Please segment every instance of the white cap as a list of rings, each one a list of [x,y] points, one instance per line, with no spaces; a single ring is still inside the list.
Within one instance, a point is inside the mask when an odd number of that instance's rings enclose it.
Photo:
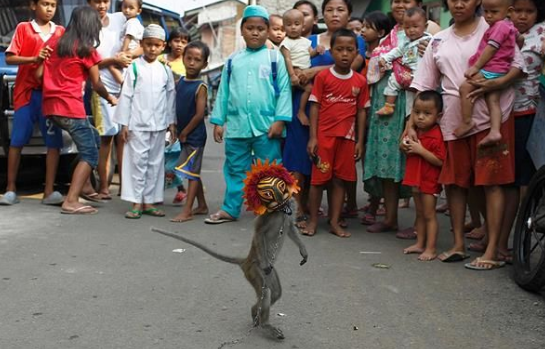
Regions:
[[[164,41],[166,36],[164,29],[160,26],[156,24],[149,24],[145,29],[143,35],[143,39],[150,38],[155,38]]]

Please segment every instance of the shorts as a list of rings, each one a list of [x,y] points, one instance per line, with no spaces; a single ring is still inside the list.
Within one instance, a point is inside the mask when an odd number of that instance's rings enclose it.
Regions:
[[[91,96],[91,108],[94,119],[94,123],[97,130],[100,136],[114,136],[118,134],[121,129],[120,125],[112,121],[116,108],[116,107],[110,105],[105,99],[101,97],[94,91]],[[117,97],[120,97],[116,94],[113,94]]]
[[[79,160],[88,163],[92,168],[96,168],[98,161],[100,142],[100,138],[97,130],[92,126],[87,118],[72,118],[60,116],[49,116],[49,119],[59,127],[67,131],[70,135],[77,148],[79,155]]]
[[[481,68],[480,73],[485,79],[494,79],[502,77],[506,75],[506,73],[500,73],[487,71]]]
[[[502,135],[502,141],[497,145],[491,147],[479,148],[478,143],[488,134],[489,130],[485,130],[467,137],[460,139],[446,142],[447,150],[447,155],[442,168],[439,178],[439,182],[444,185],[455,185],[464,188],[468,188],[471,186],[490,186],[510,184],[514,182],[515,176],[514,118],[512,115],[508,120],[501,125],[500,131]]]
[[[515,186],[528,186],[532,177],[535,173],[536,169],[529,153],[526,147],[527,143],[534,120],[535,114],[531,114],[529,115],[520,116],[515,118],[515,145],[514,143],[515,151]]]
[[[356,142],[340,137],[318,136],[318,145],[317,156],[312,167],[311,181],[311,185],[323,185],[327,183],[334,177],[346,181],[357,181],[356,166],[354,158],[355,146]]]
[[[31,98],[28,104],[16,110],[14,114],[13,125],[10,146],[18,148],[22,147],[28,144],[33,134],[35,122],[39,122],[39,125],[43,139],[47,148],[56,149],[61,149],[63,146],[62,131],[42,115],[42,91],[37,90],[33,90],[31,94]]]
[[[204,151],[204,147],[195,147],[190,145],[186,143],[187,144],[183,144],[179,160],[180,165],[176,167],[176,170],[181,176],[190,180],[200,180],[200,175],[203,156]]]

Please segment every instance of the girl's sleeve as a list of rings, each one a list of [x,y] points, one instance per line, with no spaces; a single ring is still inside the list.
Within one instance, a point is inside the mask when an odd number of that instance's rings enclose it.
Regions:
[[[441,39],[433,38],[430,42],[426,50],[424,55],[418,64],[418,66],[414,74],[414,78],[412,82],[410,87],[418,91],[435,90],[439,86],[441,74],[436,64],[433,47],[440,45]]]
[[[292,96],[291,81],[288,73],[283,55],[277,52],[277,69],[278,67],[277,76],[277,84],[280,91],[280,94],[276,102],[276,108],[274,121],[279,121],[292,122]]]
[[[220,80],[220,84],[218,88],[218,92],[211,116],[210,121],[213,125],[223,126],[225,122],[228,109],[229,87],[229,80],[227,70],[227,62],[223,68]]]
[[[98,52],[99,51],[93,50],[92,54],[88,57],[83,60],[83,63],[86,69],[88,69],[95,65],[99,64],[102,60],[102,58]]]

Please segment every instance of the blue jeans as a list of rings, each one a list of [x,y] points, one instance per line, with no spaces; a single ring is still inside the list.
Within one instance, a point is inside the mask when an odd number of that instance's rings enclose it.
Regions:
[[[100,142],[100,138],[98,132],[90,123],[87,118],[72,118],[60,116],[50,116],[50,118],[54,124],[68,132],[76,145],[79,153],[79,161],[87,162],[94,169],[98,164]]]

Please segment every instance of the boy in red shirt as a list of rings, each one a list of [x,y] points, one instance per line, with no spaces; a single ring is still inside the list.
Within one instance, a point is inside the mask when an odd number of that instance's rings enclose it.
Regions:
[[[345,29],[340,29],[333,34],[331,40],[331,52],[335,63],[333,67],[322,71],[316,76],[310,100],[311,104],[310,115],[310,137],[307,150],[313,161],[311,185],[309,196],[310,212],[310,219],[306,228],[302,230],[302,234],[310,236],[315,234],[317,226],[318,212],[322,197],[323,190],[330,184],[332,189],[330,208],[330,232],[340,237],[349,237],[350,233],[344,230],[339,224],[340,217],[345,195],[345,182],[356,182],[356,162],[362,157],[364,145],[364,130],[366,119],[365,106],[369,100],[368,86],[365,78],[359,74],[351,70],[351,65],[358,54],[357,38],[353,31]]]
[[[438,182],[440,171],[446,156],[446,149],[440,127],[438,126],[437,121],[442,114],[443,104],[441,95],[435,91],[424,91],[417,95],[413,105],[412,114],[418,136],[418,141],[414,141],[407,137],[403,139],[401,148],[407,155],[405,175],[403,184],[412,187],[416,211],[416,222],[415,229],[417,233],[417,243],[403,250],[405,254],[419,253],[419,261],[430,261],[436,258],[436,244],[438,229],[435,209],[437,196],[441,191],[441,186]]]
[[[28,143],[32,135],[35,123],[39,122],[41,132],[47,147],[46,170],[43,204],[58,205],[63,203],[63,196],[53,188],[62,144],[62,134],[60,129],[45,119],[42,113],[42,84],[35,76],[35,71],[40,64],[50,56],[52,50],[48,45],[49,41],[61,37],[65,29],[51,21],[55,13],[57,4],[57,0],[32,0],[30,6],[35,15],[35,19],[29,22],[23,22],[17,25],[12,41],[6,52],[6,63],[12,65],[20,65],[16,77],[13,101],[15,111],[8,158],[7,185],[6,192],[0,200],[0,205],[11,205],[19,202],[16,193],[16,184],[22,148]]]

